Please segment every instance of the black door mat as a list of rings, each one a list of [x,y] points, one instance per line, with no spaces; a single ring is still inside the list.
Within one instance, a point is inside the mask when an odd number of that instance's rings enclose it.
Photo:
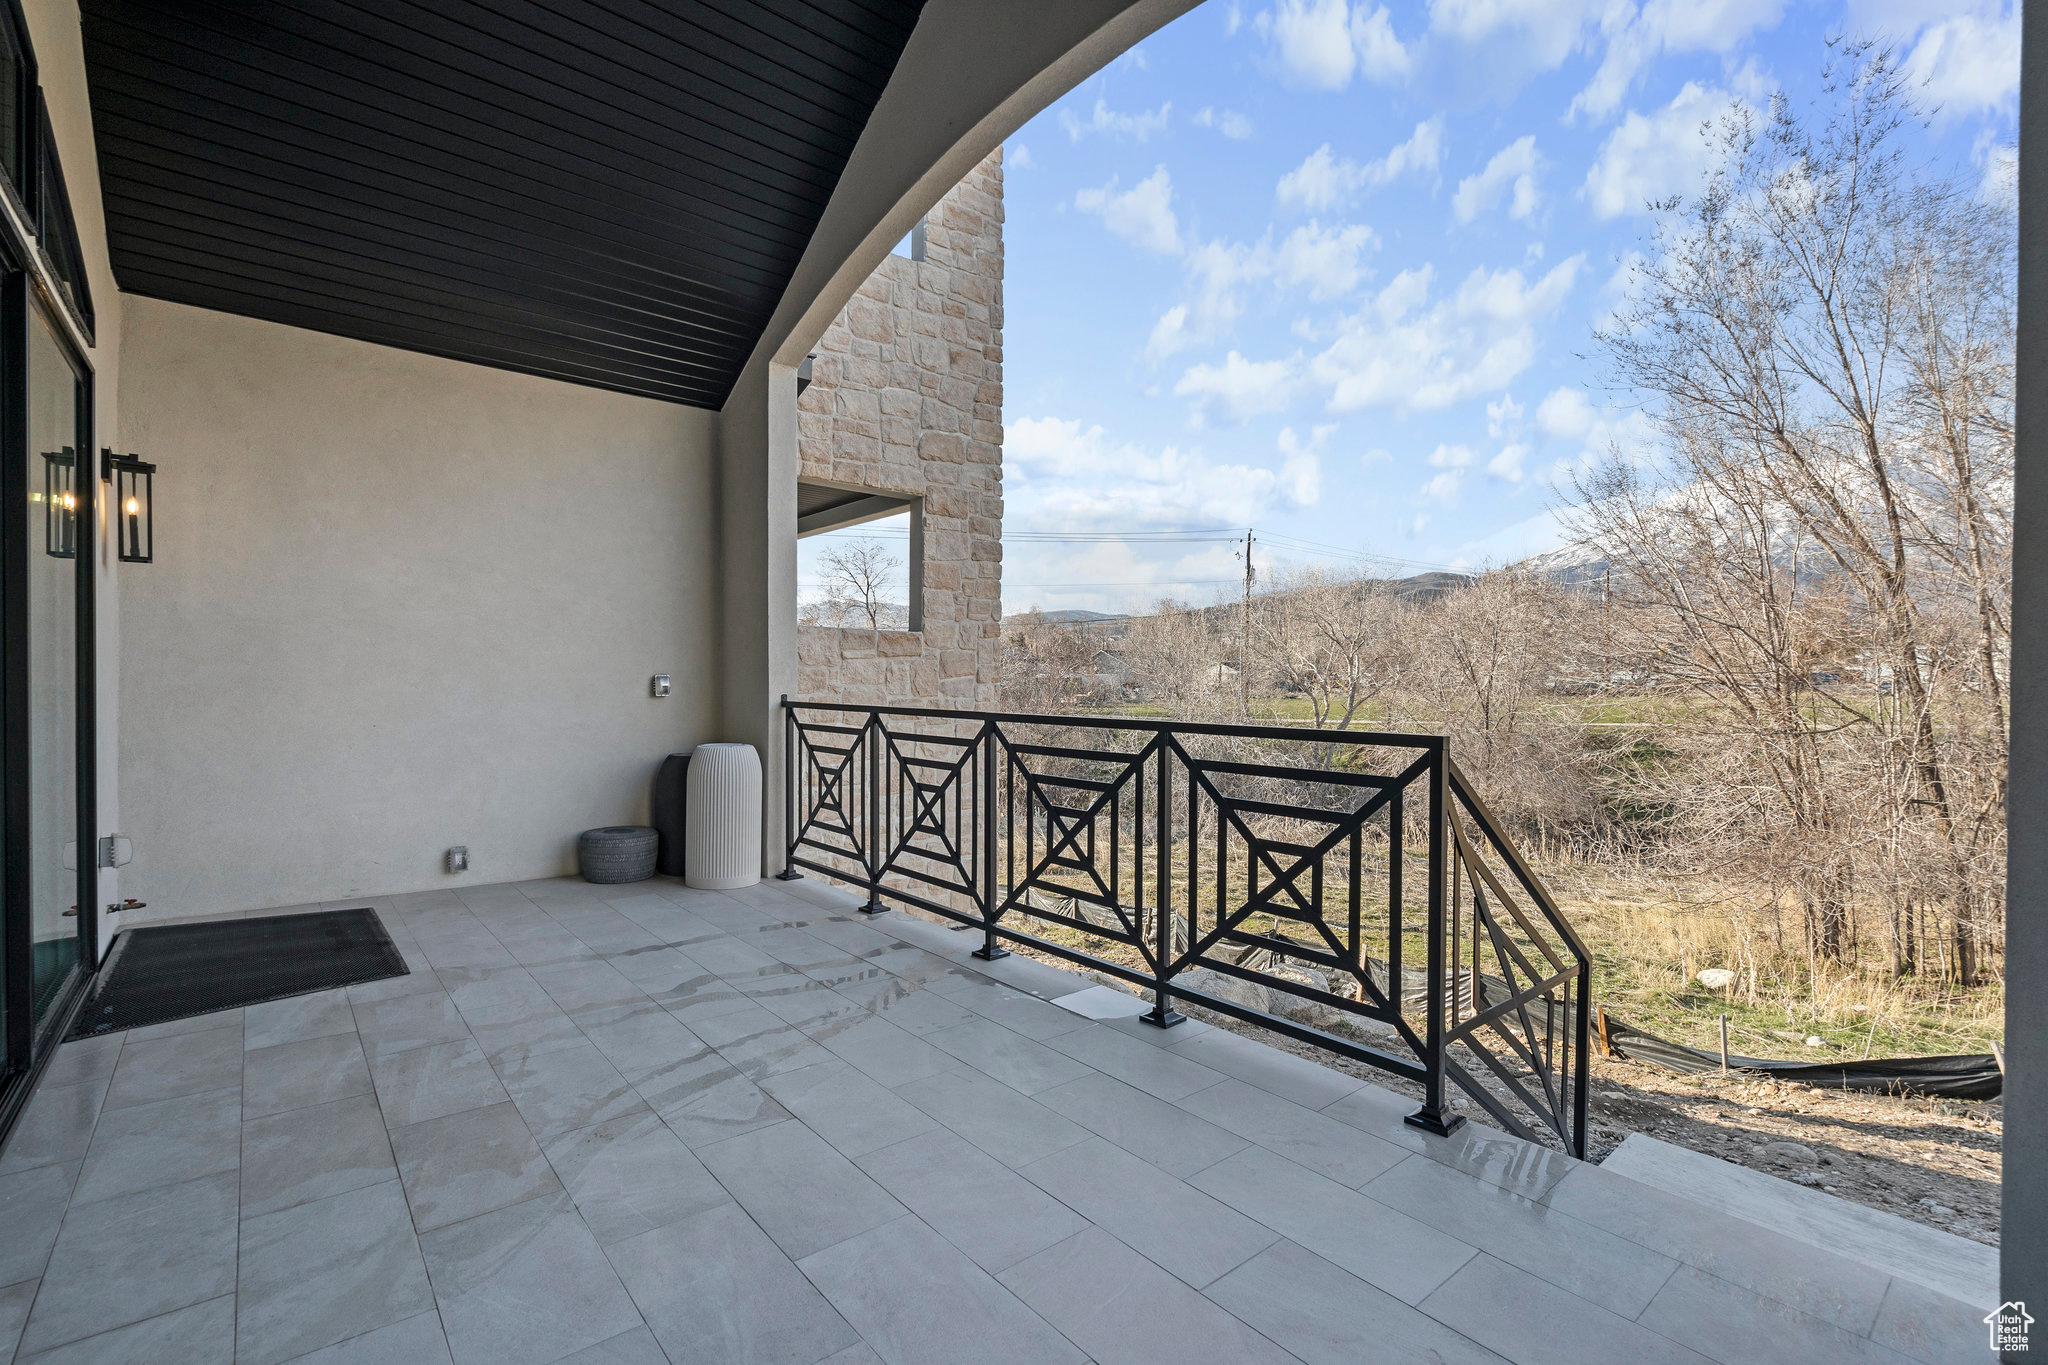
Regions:
[[[373,909],[364,908],[139,928],[119,934],[70,1035],[74,1040],[408,974],[410,970]]]

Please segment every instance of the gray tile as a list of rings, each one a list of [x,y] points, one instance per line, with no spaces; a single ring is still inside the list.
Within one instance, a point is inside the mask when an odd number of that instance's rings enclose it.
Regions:
[[[11,1362],[14,1358],[16,1345],[29,1313],[39,1282],[34,1278],[0,1288],[0,1362]]]
[[[835,1025],[849,1024],[868,1013],[825,983],[809,977],[802,977],[787,987],[755,994],[754,998],[772,1013],[811,1035]]]
[[[831,1028],[811,1034],[813,1040],[883,1085],[892,1088],[955,1068],[956,1060],[891,1021],[861,1012],[836,1022]]]
[[[906,1210],[865,1174],[800,1122],[791,1120],[700,1148],[697,1154],[725,1188],[793,1260],[900,1217]]]
[[[640,1317],[614,1271],[565,1193],[504,1208],[430,1233],[421,1239],[451,1350],[457,1365],[542,1365],[640,1326]]]
[[[1047,1045],[1137,1089],[1171,1102],[1221,1082],[1225,1075],[1175,1054],[1169,1049],[1150,1046],[1111,1029],[1088,1023],[1083,1028],[1048,1039]]]
[[[1504,1358],[1289,1241],[1281,1241],[1208,1287],[1206,1295],[1309,1365],[1356,1365],[1364,1357],[1389,1362],[1427,1361],[1440,1365],[1506,1365]],[[1371,1357],[1361,1355],[1365,1343],[1371,1343]]]
[[[206,1013],[128,1031],[125,1036],[128,1042],[145,1041],[229,1028],[241,1028],[243,1012],[240,1008]]]
[[[916,988],[898,978],[883,978],[842,983],[835,987],[838,992],[870,1012],[904,1030],[918,1036],[972,1021],[980,1016],[934,991]]]
[[[760,1084],[768,1094],[844,1154],[853,1158],[938,1127],[937,1122],[846,1062],[833,1059],[826,1063],[765,1077]]]
[[[1175,1176],[1186,1177],[1250,1145],[1248,1141],[1174,1105],[1105,1075],[1091,1074],[1039,1093],[1035,1101],[1064,1115]]]
[[[244,1013],[244,1048],[253,1049],[354,1031],[355,1025],[348,995],[344,989],[292,997],[248,1007]]]
[[[415,1226],[422,1232],[560,1190],[561,1185],[516,1109],[507,1102],[392,1129],[391,1141]]]
[[[374,1096],[354,1096],[333,1102],[248,1121],[241,1131],[241,1208],[244,1218],[270,1213],[302,1203],[389,1180],[397,1175],[383,1116]]]
[[[786,1120],[789,1112],[712,1049],[708,1047],[641,1080],[635,1088],[687,1145],[697,1148]]]
[[[237,1365],[271,1365],[420,1313],[434,1305],[403,1193],[397,1181],[388,1181],[246,1220],[242,1225],[236,1355]]]
[[[437,1311],[428,1311],[375,1329],[298,1358],[292,1365],[450,1365],[450,1357]]]
[[[247,1052],[243,1078],[244,1115],[251,1118],[324,1103],[373,1090],[370,1070],[356,1034],[319,1037]]]
[[[1707,1358],[1655,1332],[1599,1308],[1520,1270],[1480,1253],[1418,1305],[1425,1312],[1465,1336],[1524,1365],[1703,1365]]]
[[[1000,1281],[1094,1359],[1160,1365],[1258,1365],[1287,1365],[1293,1358],[1230,1314],[1100,1229],[1089,1228],[1001,1274]]]
[[[1086,1225],[1082,1218],[1018,1174],[948,1130],[938,1129],[865,1155],[856,1162],[881,1186],[984,1269],[994,1274],[1074,1234]]]
[[[1255,1146],[1225,1160],[1191,1178],[1190,1183],[1404,1302],[1416,1303],[1442,1283],[1474,1254],[1472,1246]]]
[[[1728,1216],[1704,1205],[1589,1166],[1582,1166],[1557,1183],[1544,1201],[1551,1207],[1641,1245],[1857,1333],[1867,1333],[1874,1324],[1890,1278],[1882,1272]]]
[[[105,1082],[111,1078],[124,1040],[120,1034],[68,1042],[60,1046],[38,1082],[42,1088],[53,1089],[95,1081]]]
[[[634,1085],[678,1061],[701,1053],[705,1045],[672,1015],[650,1000],[634,1005],[594,1008],[581,1015],[577,1021],[583,1033],[627,1080]]]
[[[645,995],[655,996],[671,992],[704,973],[702,966],[677,949],[665,947],[618,955],[606,960],[612,969]]]
[[[33,1094],[0,1155],[0,1177],[44,1165],[80,1163],[84,1159],[110,1083],[104,1078],[59,1088],[41,1087]]]
[[[124,1365],[231,1365],[235,1358],[234,1299],[231,1295],[205,1301],[22,1359],[26,1365]]]
[[[897,1093],[978,1147],[1013,1167],[1021,1167],[1088,1138],[1088,1130],[981,1072],[964,1068],[896,1087]]]
[[[140,1041],[132,1038],[125,1044],[105,1100],[108,1108],[151,1102],[238,1085],[243,1079],[241,1027],[239,1016],[231,1026]]]
[[[547,991],[523,968],[515,967],[481,973],[449,985],[449,994],[467,1024],[473,1029],[511,1024],[556,1013],[558,1007]]]
[[[1406,1131],[1420,1134],[1422,1154],[1434,1161],[1527,1198],[1539,1200],[1582,1163],[1568,1156],[1477,1123],[1465,1123],[1447,1137],[1440,1137],[1410,1128]]]
[[[466,1038],[456,1041],[425,1046],[377,1056],[373,1063],[376,1093],[387,1123],[394,1128],[504,1101],[509,1097],[477,1043]]]
[[[1727,1365],[1911,1365],[1908,1356],[1690,1267],[1679,1267],[1635,1321]]]
[[[0,1227],[7,1229],[7,1236],[0,1238],[0,1283],[11,1284],[41,1276],[62,1224],[80,1168],[78,1163],[40,1165],[0,1176]]]
[[[608,1244],[658,1228],[732,1200],[730,1196],[675,1133],[656,1114],[645,1111],[553,1137],[545,1145],[545,1155],[600,1244]]]
[[[959,1060],[1028,1095],[1074,1079],[1091,1072],[1087,1064],[1050,1049],[986,1018],[932,1033],[926,1040]]]
[[[542,1138],[648,1109],[638,1093],[592,1044],[586,1043],[543,1050],[519,1049],[501,1055],[493,1063],[506,1090],[536,1136]]]
[[[1104,1140],[1095,1137],[1023,1168],[1022,1174],[1099,1226],[1198,1289],[1206,1285],[1278,1239],[1277,1233]]]
[[[429,970],[414,970],[406,974],[348,987],[347,992],[352,1006],[381,1001],[405,995],[420,993],[445,992],[436,974]]]
[[[1988,1334],[1981,1310],[1913,1282],[1893,1278],[1871,1336],[1878,1343],[1930,1365],[1989,1365],[1998,1357],[1989,1349]]]
[[[418,947],[428,963],[438,972],[456,968],[486,968],[516,966],[510,953],[479,924],[474,931],[456,932],[422,926],[415,929]]]
[[[808,1365],[858,1343],[855,1332],[753,1221],[735,1205],[724,1205],[611,1246],[609,1255],[656,1338],[674,1360],[711,1365]]]
[[[669,1365],[669,1359],[647,1327],[642,1326],[564,1357],[554,1365]]]
[[[235,1170],[240,1161],[241,1096],[238,1088],[229,1088],[107,1111],[98,1123],[73,1198],[80,1203],[92,1202],[159,1185],[170,1184]]]
[[[740,1016],[722,1015],[705,1025],[690,1025],[701,1038],[716,1047],[725,1059],[757,1082],[773,1074],[834,1062],[838,1059],[810,1040],[803,1032],[764,1009],[746,1019],[751,1026],[734,1036],[718,1026],[737,1021]]]
[[[948,978],[931,983],[926,989],[945,995],[956,1003],[1012,1032],[1037,1041],[1089,1028],[1091,1021],[1036,997],[994,982]],[[1076,988],[1069,984],[1062,993]]]
[[[1347,1187],[1357,1188],[1410,1156],[1410,1152],[1308,1108],[1233,1078],[1178,1100],[1180,1107]]]
[[[1334,1102],[1321,1106],[1321,1113],[1415,1153],[1425,1153],[1429,1136],[1420,1129],[1406,1123],[1406,1116],[1415,1113],[1419,1107],[1418,1101],[1371,1084],[1362,1084]]]
[[[33,1353],[232,1292],[236,1283],[236,1178],[231,1174],[150,1189],[72,1209],[63,1223],[21,1345],[23,1354]]]
[[[948,1365],[972,1359],[979,1365],[1034,1365],[1062,1361],[1085,1362],[1085,1358],[1047,1322],[913,1215],[891,1222],[801,1260],[800,1268],[872,1347],[892,1365]]]
[[[437,985],[434,989],[360,1002],[353,1007],[365,1051],[373,1058],[435,1044],[464,1041],[468,1036],[468,1027],[448,994]]]
[[[513,1052],[534,1055],[561,1047],[577,1046],[587,1041],[574,1016],[555,1009],[551,1013],[500,1025],[474,1027],[470,1032],[487,1057],[495,1063],[501,1058]]]
[[[1219,1029],[1173,1042],[1172,1049],[1180,1055],[1309,1108],[1320,1109],[1359,1089],[1365,1083],[1348,1075],[1267,1046],[1229,1031]]]
[[[1678,1266],[1675,1261],[1592,1225],[1418,1155],[1413,1156],[1363,1187],[1364,1195],[1627,1318],[1636,1319]]]

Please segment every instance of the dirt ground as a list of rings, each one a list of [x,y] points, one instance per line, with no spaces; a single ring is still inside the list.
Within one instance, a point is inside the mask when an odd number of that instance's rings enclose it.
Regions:
[[[1594,1057],[1588,1158],[1600,1162],[1631,1133],[1638,1132],[1993,1246],[1999,1242],[2002,1107],[2000,1103],[1933,1100],[1831,1091],[1759,1078],[1677,1075],[1631,1061]],[[1372,1067],[1223,1015],[1183,1005],[1190,1016],[1419,1099],[1420,1088]],[[1493,1124],[1477,1104],[1455,1095],[1451,1106],[1474,1122]],[[1073,963],[1014,944],[1021,953],[1073,971]],[[1771,1144],[1794,1144],[1813,1154],[1810,1162],[1800,1152]],[[1104,983],[1128,989],[1109,977],[1083,972]]]

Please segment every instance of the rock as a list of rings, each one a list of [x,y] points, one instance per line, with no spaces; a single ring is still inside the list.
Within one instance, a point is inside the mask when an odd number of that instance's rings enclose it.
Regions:
[[[1818,1163],[1820,1156],[1812,1149],[1802,1144],[1788,1141],[1774,1141],[1763,1144],[1759,1149],[1759,1155],[1781,1166],[1810,1166]]]
[[[1818,1035],[1808,1035],[1804,1040],[1804,1045],[1810,1048],[1818,1048],[1827,1046],[1824,1038]]]
[[[1924,1197],[1916,1202],[1930,1214],[1941,1217],[1953,1217],[1957,1214],[1954,1209],[1941,1203],[1930,1197]]]
[[[1732,970],[1723,968],[1710,968],[1700,971],[1695,978],[1700,984],[1712,990],[1723,991],[1732,988],[1738,979],[1737,973]]]
[[[1799,1171],[1789,1177],[1793,1182],[1809,1187],[1821,1187],[1821,1177],[1816,1173],[1809,1171]]]

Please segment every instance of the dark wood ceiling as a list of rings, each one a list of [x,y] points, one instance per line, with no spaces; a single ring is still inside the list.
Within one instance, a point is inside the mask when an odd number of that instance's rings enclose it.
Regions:
[[[113,269],[122,290],[433,354],[709,408],[720,407],[774,310],[914,26],[924,0],[587,0],[573,4],[491,0],[161,0],[83,0],[83,30]]]

